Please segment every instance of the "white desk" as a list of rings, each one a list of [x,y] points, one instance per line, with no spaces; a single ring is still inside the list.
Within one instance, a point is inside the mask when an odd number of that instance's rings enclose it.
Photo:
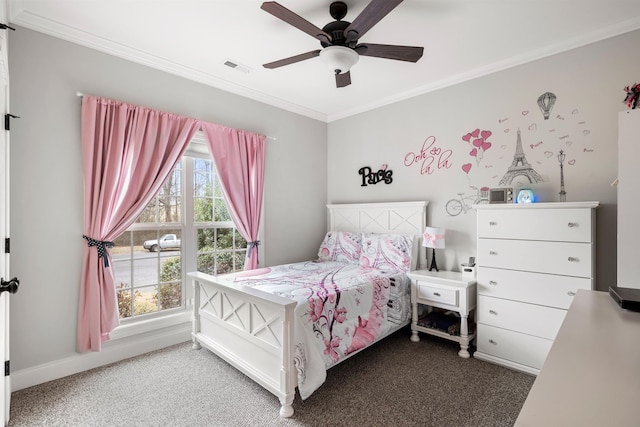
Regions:
[[[560,329],[542,369],[537,377],[515,424],[519,427],[587,426],[640,426],[640,313],[621,309],[606,292],[579,290]]]

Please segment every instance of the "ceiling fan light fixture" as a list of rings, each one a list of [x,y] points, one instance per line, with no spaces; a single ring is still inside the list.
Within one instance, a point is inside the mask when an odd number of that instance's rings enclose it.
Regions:
[[[322,50],[319,54],[321,58],[330,69],[332,71],[337,74],[343,74],[348,72],[352,66],[358,62],[359,56],[357,52],[350,48],[342,46],[328,46]]]

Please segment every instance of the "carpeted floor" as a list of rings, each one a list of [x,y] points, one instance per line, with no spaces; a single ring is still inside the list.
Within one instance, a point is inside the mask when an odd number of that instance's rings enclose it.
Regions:
[[[483,427],[513,426],[535,377],[474,359],[463,359],[457,356],[457,343],[421,334],[421,341],[415,344],[409,340],[410,332],[408,327],[329,370],[327,382],[304,402],[296,395],[293,418],[285,419],[278,417],[279,403],[275,397],[207,350],[192,350],[190,343],[181,344],[114,364],[15,392],[12,397],[10,426],[339,426],[464,426]]]

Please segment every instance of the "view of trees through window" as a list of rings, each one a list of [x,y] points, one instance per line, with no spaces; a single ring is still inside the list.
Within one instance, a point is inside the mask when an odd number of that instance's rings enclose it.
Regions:
[[[246,241],[238,232],[230,217],[212,161],[207,159],[185,156],[172,172],[153,201],[148,205],[132,227],[116,239],[111,250],[120,318],[125,319],[150,315],[185,308],[186,272],[196,270],[211,274],[220,274],[243,270],[247,245]]]

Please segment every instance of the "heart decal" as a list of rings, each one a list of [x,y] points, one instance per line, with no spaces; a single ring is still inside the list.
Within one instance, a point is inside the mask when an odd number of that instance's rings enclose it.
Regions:
[[[537,125],[538,124],[534,123],[532,124],[527,128],[532,131],[538,130],[537,129]]]
[[[470,154],[470,156],[476,157],[477,155],[477,148],[473,148],[469,154]]]
[[[486,140],[487,139],[492,135],[492,132],[487,130],[483,130],[481,133],[481,137]]]
[[[577,162],[575,160],[571,160],[569,161],[568,162],[569,165],[573,165]]]
[[[525,116],[529,114],[529,111],[527,110],[523,111],[522,110],[522,115]]]
[[[544,154],[544,155],[546,158],[550,158],[553,154],[553,153],[549,151],[545,151]]]
[[[475,129],[471,134],[474,138],[477,138],[479,135],[480,131],[479,129]]]
[[[387,164],[382,164],[380,168],[380,170],[384,170],[383,171],[387,169]]]
[[[486,151],[493,145],[489,142],[484,142],[481,147],[483,151]]]
[[[473,140],[473,146],[478,147],[478,148],[481,147],[484,141],[484,140],[480,138]]]
[[[465,142],[469,142],[471,138],[471,133],[467,133],[467,134],[462,137],[462,138]]]
[[[471,163],[467,163],[462,165],[462,170],[466,173],[468,174],[472,166],[472,164]]]

